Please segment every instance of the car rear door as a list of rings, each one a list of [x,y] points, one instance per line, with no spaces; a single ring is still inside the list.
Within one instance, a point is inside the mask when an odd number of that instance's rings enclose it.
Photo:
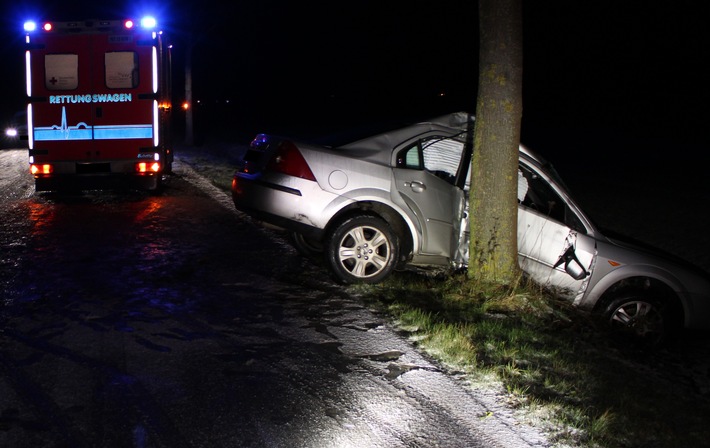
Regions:
[[[437,136],[432,136],[414,143],[397,152],[394,172],[396,193],[416,217],[422,235],[420,248],[415,248],[415,252],[424,255],[439,256],[451,259],[458,246],[460,219],[466,201],[463,190],[454,184],[463,158],[464,143],[453,138]]]

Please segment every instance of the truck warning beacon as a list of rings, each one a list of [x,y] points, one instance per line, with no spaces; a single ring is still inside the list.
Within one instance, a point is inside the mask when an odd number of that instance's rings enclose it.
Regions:
[[[65,188],[107,188],[131,182],[137,187],[151,190],[159,188],[163,174],[170,174],[173,158],[169,128],[171,104],[170,77],[170,49],[152,18],[139,20],[91,20],[68,22],[25,23],[26,41],[25,52],[29,161],[37,192]]]

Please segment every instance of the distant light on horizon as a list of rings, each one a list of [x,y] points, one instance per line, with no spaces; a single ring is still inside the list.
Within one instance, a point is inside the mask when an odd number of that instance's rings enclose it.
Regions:
[[[30,32],[34,31],[37,29],[37,25],[36,22],[32,21],[28,21],[24,23],[23,27],[25,31]]]

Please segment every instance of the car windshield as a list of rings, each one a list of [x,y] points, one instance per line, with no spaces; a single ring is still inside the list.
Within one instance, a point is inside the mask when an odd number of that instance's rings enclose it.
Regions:
[[[545,159],[536,153],[533,158],[537,160],[539,164],[552,179],[556,183],[564,188],[569,194],[571,191],[557,171],[553,165]]]

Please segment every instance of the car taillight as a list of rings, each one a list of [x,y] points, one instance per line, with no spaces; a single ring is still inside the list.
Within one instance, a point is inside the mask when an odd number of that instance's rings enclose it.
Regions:
[[[315,177],[307,163],[298,149],[293,142],[285,141],[280,144],[274,157],[269,162],[267,166],[267,170],[273,171],[301,178],[312,181],[316,181]]]

